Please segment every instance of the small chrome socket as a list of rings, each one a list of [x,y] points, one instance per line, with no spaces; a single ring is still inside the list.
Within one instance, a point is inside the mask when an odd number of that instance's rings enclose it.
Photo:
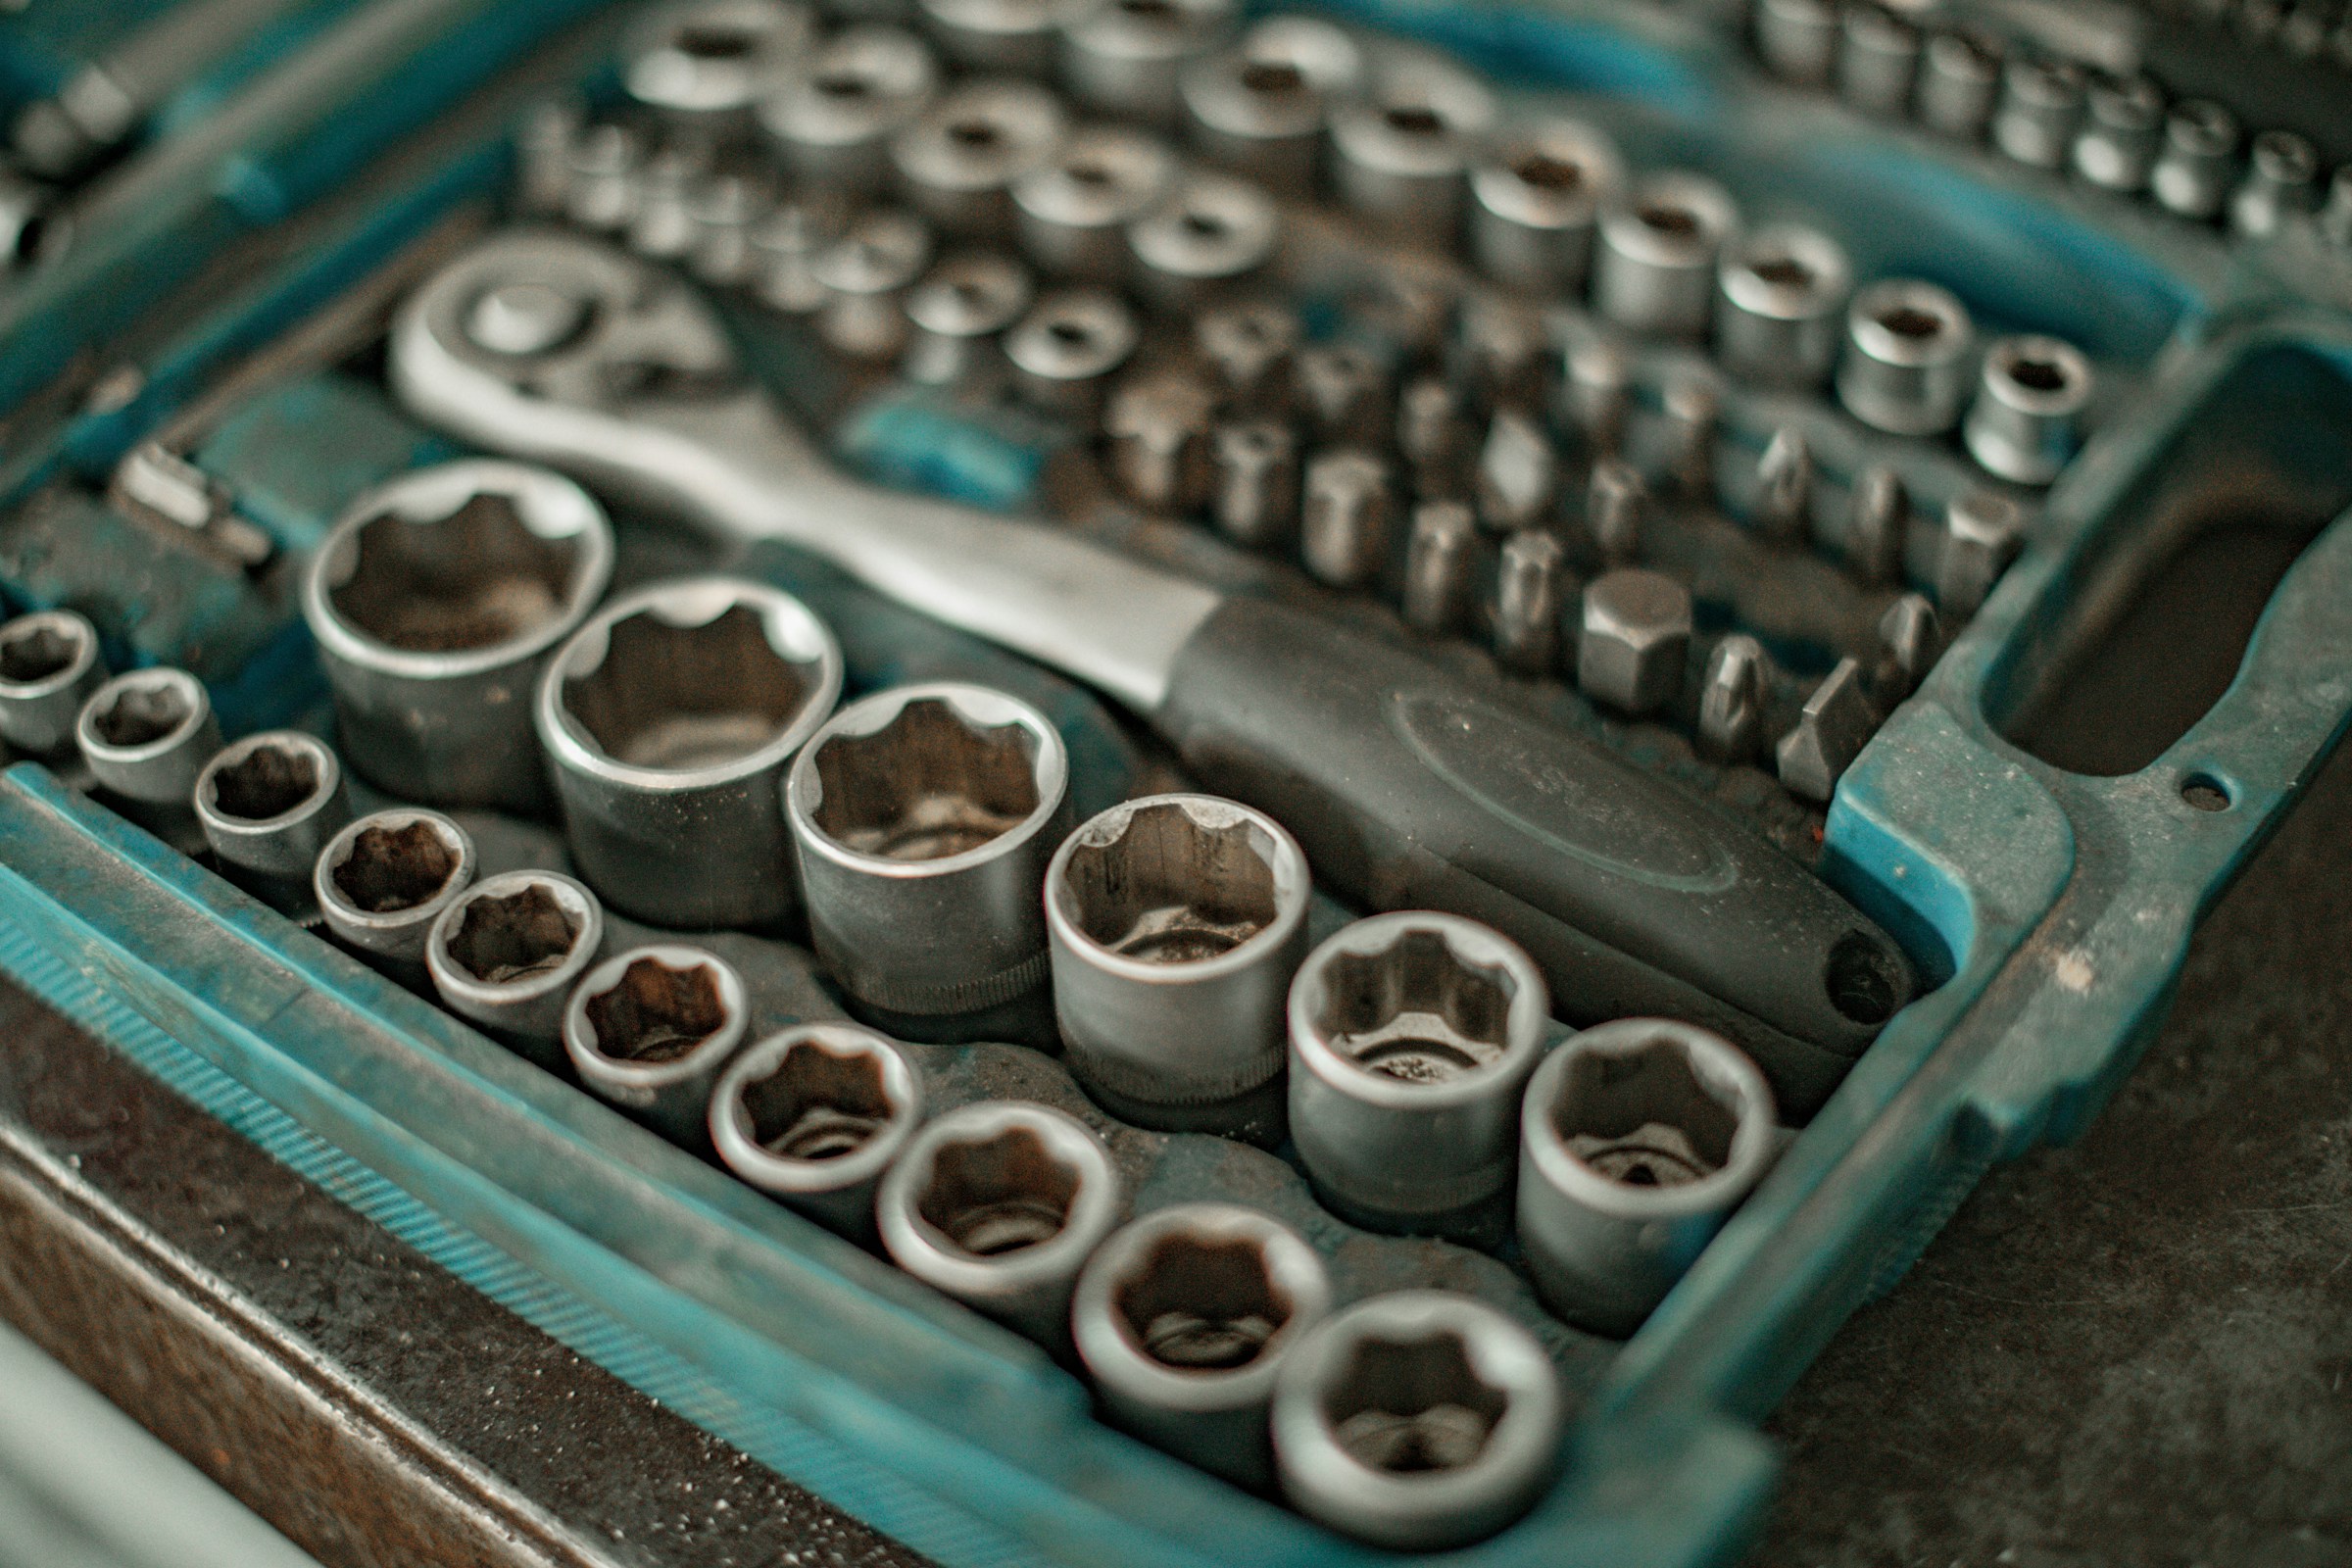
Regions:
[[[2241,130],[2235,116],[2223,106],[2208,100],[2189,100],[2175,106],[2165,121],[2163,148],[2149,175],[2149,187],[2159,205],[2180,217],[2208,222],[2222,215],[2236,184]]]
[[[2318,150],[2308,138],[2291,131],[2273,129],[2256,134],[2250,145],[2245,176],[2229,202],[2230,228],[2236,235],[2257,239],[2274,236],[2292,220],[2313,210],[2318,205],[2321,165]]]
[[[1473,76],[1437,61],[1414,57],[1380,64],[1364,96],[1334,102],[1328,117],[1331,184],[1342,203],[1388,233],[1431,245],[1449,245],[1461,226],[1468,172],[1496,121],[1497,107],[1492,92]]]
[[[2145,188],[2163,145],[2166,110],[2163,92],[2145,76],[2095,77],[2086,90],[2084,122],[2072,148],[2071,161],[2076,172],[2092,184],[2126,195]]]
[[[708,1132],[720,1161],[736,1176],[838,1233],[866,1245],[876,1242],[875,1194],[883,1175],[908,1143],[923,1117],[922,1078],[896,1044],[868,1029],[850,1023],[812,1021],[771,1035],[738,1054],[720,1076],[710,1095]]]
[[[302,606],[335,700],[339,745],[357,774],[403,800],[439,806],[539,810],[549,802],[545,763],[530,722],[531,696],[551,651],[582,623],[610,583],[614,546],[604,510],[578,485],[547,468],[478,458],[412,470],[356,498],[315,553],[302,582]],[[535,353],[579,327],[564,323],[558,302],[536,300],[523,284],[475,305],[477,337],[488,312],[492,342]]]
[[[2004,46],[1999,36],[1982,28],[1965,27],[1932,32],[1923,45],[1913,98],[1913,114],[1920,123],[1935,132],[1965,142],[1981,142],[1989,126],[2000,90]]]
[[[1097,125],[1080,128],[1065,139],[1054,154],[1011,186],[1019,241],[1026,256],[1047,272],[1102,284],[1123,282],[1129,269],[1128,226],[1152,212],[1162,202],[1177,172],[1174,153],[1158,138],[1126,126]]]
[[[155,666],[119,675],[98,686],[77,713],[74,734],[81,755],[99,786],[136,819],[160,831],[182,827],[191,819],[194,784],[203,767],[221,747],[220,732],[204,684],[184,670]]]
[[[429,985],[424,953],[431,928],[443,910],[471,885],[479,866],[474,843],[459,824],[440,812],[415,808],[392,808],[354,819],[325,844],[313,866],[313,892],[326,928],[341,944],[387,976],[418,990]]]
[[[818,274],[817,263],[843,231],[847,218],[846,206],[838,193],[816,188],[781,202],[753,227],[748,237],[752,253],[747,287],[754,300],[788,317],[808,317],[827,302],[827,289]],[[927,255],[927,236],[922,245]]]
[[[711,1149],[710,1130],[713,1084],[743,1042],[748,1023],[748,999],[742,978],[732,966],[702,949],[676,944],[653,944],[619,953],[591,968],[572,991],[563,1015],[563,1048],[583,1086],[667,1139],[698,1153]]]
[[[85,702],[108,678],[97,630],[83,615],[69,610],[51,610],[21,615],[0,624],[0,741],[30,758],[54,758],[74,749],[76,719]]]
[[[1164,311],[1188,312],[1234,291],[1235,284],[1265,268],[1274,257],[1281,234],[1280,213],[1272,197],[1261,186],[1219,173],[1200,173],[1179,179],[1156,209],[1127,225],[1132,279],[1139,293]]]
[[[1836,70],[1838,96],[1861,111],[1886,119],[1901,119],[1909,111],[1923,45],[1919,29],[1913,23],[1875,3],[1848,4],[1843,15]]]
[[[924,25],[954,65],[973,73],[1005,73],[1042,79],[1052,74],[1060,26],[1072,10],[1072,0],[914,0]]]
[[[1716,354],[1730,373],[1755,384],[1796,389],[1819,387],[1837,364],[1843,336],[1843,310],[1852,288],[1851,269],[1843,249],[1821,230],[1793,223],[1775,223],[1744,232],[1727,245],[1719,270],[1715,323]]]
[[[883,362],[903,354],[913,330],[905,309],[906,293],[924,273],[933,257],[933,236],[926,223],[908,212],[885,208],[866,210],[809,259],[808,277],[817,291],[815,330],[828,348],[857,361]],[[779,256],[770,248],[766,294],[773,299]]]
[[[1355,921],[1319,945],[1298,969],[1288,999],[1291,1134],[1300,1159],[1325,1206],[1365,1228],[1396,1233],[1477,1236],[1494,1223],[1491,1208],[1506,1198],[1514,1171],[1517,1107],[1525,1084],[1544,1050],[1549,1000],[1542,975],[1522,949],[1485,926],[1452,914],[1408,910]]]
[[[891,140],[890,153],[901,190],[911,207],[949,232],[979,238],[1009,239],[1014,231],[1011,186],[1051,159],[1068,130],[1066,112],[1053,92],[1033,82],[1012,78],[987,77],[967,80],[947,90]]]
[[[1990,127],[1991,141],[1999,151],[2019,164],[2055,171],[2066,167],[2084,116],[2086,85],[2082,68],[2065,61],[2030,57],[2011,60],[2003,70],[2001,94]]]
[[[1318,1253],[1293,1230],[1260,1211],[1229,1203],[1186,1202],[1159,1209],[1119,1229],[1098,1249],[1079,1278],[1071,1309],[1076,1351],[1113,1424],[1221,1478],[1263,1491],[1275,1482],[1268,1416],[1276,1379],[1293,1347],[1329,1312],[1332,1295],[1328,1274]]]
[[[864,194],[882,190],[891,178],[890,140],[922,114],[938,90],[939,64],[930,46],[914,33],[896,26],[871,24],[850,27],[825,42],[805,71],[759,107],[759,120],[789,172],[801,183]]]
[[[2093,374],[2085,357],[2068,342],[2044,336],[2016,336],[1996,340],[1984,354],[1977,397],[1964,423],[1964,443],[1981,467],[1994,476],[2029,486],[2048,486],[2061,473],[2081,444],[2080,424],[2093,389]]]
[[[1185,67],[1178,81],[1189,138],[1202,155],[1287,198],[1304,198],[1313,192],[1328,104],[1352,93],[1362,74],[1361,53],[1347,32],[1324,21],[1287,16],[1268,19],[1249,28],[1236,48],[1213,54]]]
[[[323,848],[351,819],[340,763],[330,747],[301,731],[279,730],[249,735],[218,751],[198,776],[192,792],[197,820],[222,872],[281,911],[300,907],[311,894],[314,870]]]
[[[1048,864],[1070,827],[1067,752],[1052,722],[1027,703],[985,687],[944,681],[893,688],[845,707],[812,735],[792,765],[784,803],[798,856],[812,948],[855,1004],[902,1039],[969,1039],[966,1021],[999,1013],[1041,992],[1050,971],[1043,892]]]
[[[1124,1215],[1125,1196],[1109,1151],[1096,1131],[1064,1112],[1035,1102],[996,1101],[967,1104],[931,1120],[914,1135],[883,1177],[876,1199],[876,1227],[889,1257],[908,1274],[1059,1353],[1070,1347],[1070,1304],[1077,1279],[1087,1260]]]
[[[1593,263],[1592,302],[1604,318],[1632,332],[1698,338],[1706,333],[1712,313],[1719,250],[1737,226],[1738,213],[1728,193],[1711,179],[1688,171],[1670,171],[1645,176],[1603,208]]]
[[[552,1073],[567,1071],[563,1040],[565,1005],[575,985],[597,961],[605,943],[605,910],[593,892],[575,878],[549,871],[523,869],[475,882],[448,902],[429,929],[425,949],[427,976],[444,1005]]]
[[[1839,7],[1836,0],[1754,0],[1750,24],[1757,53],[1768,72],[1792,85],[1823,89],[1831,85],[1840,44]]]
[[[1683,583],[1662,573],[1636,567],[1622,567],[1605,573],[1587,585],[1583,599],[1576,672],[1578,684],[1588,695],[1627,715],[1640,717],[1672,704],[1682,689],[1694,622],[1690,593]]]
[[[1867,286],[1856,295],[1846,317],[1846,343],[1837,381],[1838,396],[1849,414],[1876,429],[1898,435],[1929,435],[1948,431],[1959,418],[1975,367],[1975,328],[1967,311],[1956,297],[1936,285],[1913,279],[1888,279]]]
[[[1046,874],[1046,902],[1055,1010],[1070,1068],[1091,1093],[1124,1120],[1164,1131],[1215,1131],[1270,1142],[1280,1137],[1279,1088],[1268,1090],[1283,1069],[1285,998],[1306,948],[1305,919],[1311,881],[1302,850],[1273,818],[1231,800],[1178,793],[1128,801],[1085,822],[1061,844]]]
[[[1638,1328],[1759,1180],[1773,1158],[1777,1111],[1769,1086],[1749,1058],[1709,1031],[1677,1021],[1634,1017],[1603,1024],[1572,1036],[1542,1064],[1525,1093],[1517,1205],[1518,1235],[1539,1294],[1555,1315],[1592,1332],[1623,1337]]]
[[[1580,122],[1554,119],[1507,131],[1478,160],[1469,176],[1469,251],[1480,270],[1495,281],[1536,292],[1576,294],[1586,285],[1600,204],[1624,182],[1623,165],[1614,144],[1604,133]]]
[[[1233,30],[1237,9],[1234,0],[1100,0],[1064,22],[1060,45],[1060,79],[1074,99],[1090,108],[1125,119],[1162,125],[1174,124],[1180,115],[1179,79],[1184,67],[1221,46]]]
[[[657,8],[641,20],[622,41],[622,86],[632,101],[676,125],[695,132],[713,135],[749,128],[755,107],[798,76],[815,37],[814,17],[808,7],[785,0],[687,0]]]
[[[1374,1297],[1327,1317],[1293,1348],[1277,1380],[1270,1427],[1282,1493],[1300,1511],[1345,1535],[1395,1550],[1430,1550],[1470,1544],[1517,1521],[1548,1487],[1556,1471],[1566,1406],[1555,1368],[1534,1334],[1481,1299],[1443,1291],[1408,1291]]]
[[[1141,325],[1133,309],[1119,296],[1090,286],[1055,290],[1043,296],[1005,339],[1005,353],[1014,369],[1015,384],[1030,401],[1045,410],[1091,422],[1113,376],[1130,360],[1141,338]]]
[[[908,293],[905,307],[910,334],[900,370],[911,382],[979,393],[1001,386],[1010,371],[1002,350],[1002,337],[1026,312],[1033,300],[1033,285],[1027,270],[1009,258],[985,251],[948,257]]]
[[[620,597],[592,617],[550,661],[533,704],[540,742],[549,758],[571,850],[582,874],[613,906],[658,926],[697,929],[768,925],[791,913],[798,900],[780,789],[792,756],[832,710],[842,688],[842,655],[830,631],[797,599],[765,584],[719,576],[661,582]]]

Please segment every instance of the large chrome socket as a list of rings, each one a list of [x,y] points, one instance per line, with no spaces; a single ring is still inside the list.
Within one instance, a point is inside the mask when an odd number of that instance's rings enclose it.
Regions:
[[[1246,1486],[1264,1489],[1275,1481],[1268,1417],[1276,1377],[1294,1346],[1329,1311],[1332,1292],[1321,1257],[1298,1234],[1263,1212],[1230,1203],[1190,1202],[1157,1210],[1120,1229],[1099,1248],[1077,1282],[1071,1323],[1077,1352],[1112,1423],[1207,1471]]]
[[[1252,25],[1235,48],[1192,63],[1180,74],[1179,87],[1191,140],[1204,157],[1235,170],[1285,197],[1304,198],[1313,192],[1328,105],[1352,93],[1363,72],[1360,51],[1348,33],[1328,23],[1303,17],[1275,17]]]
[[[1237,9],[1233,0],[1100,0],[1063,24],[1060,53],[1061,79],[1075,100],[1102,113],[1158,124],[1173,123],[1180,111],[1178,83],[1183,66],[1219,46],[1230,32]]]
[[[117,676],[98,687],[80,709],[75,725],[75,741],[98,785],[131,815],[158,832],[182,828],[190,821],[195,779],[222,743],[204,683],[182,669],[153,666]]]
[[[1534,1334],[1480,1299],[1445,1291],[1409,1291],[1370,1298],[1327,1318],[1295,1347],[1277,1380],[1270,1426],[1283,1493],[1301,1512],[1348,1536],[1391,1550],[1429,1550],[1461,1545],[1486,1538],[1520,1518],[1547,1487],[1555,1473],[1565,1406],[1556,1371]]]
[[[882,1036],[853,1023],[805,1023],[767,1037],[739,1054],[723,1072],[710,1097],[708,1132],[721,1161],[738,1177],[840,1234],[866,1244],[875,1241],[875,1194],[881,1178],[911,1138],[923,1115],[922,1078],[897,1047]]]
[[[1636,332],[1684,337],[1704,336],[1712,314],[1719,250],[1737,226],[1738,213],[1728,193],[1710,178],[1685,171],[1665,171],[1643,178],[1606,204],[1601,215],[1593,263],[1592,303],[1600,316],[1619,326]]]
[[[709,1151],[712,1085],[742,1043],[748,1024],[748,1002],[743,980],[733,967],[705,951],[684,945],[657,944],[635,948],[610,957],[589,971],[572,991],[564,1012],[563,1043],[571,1067],[585,1086],[672,1142],[698,1152]]]
[[[355,819],[327,842],[313,866],[313,892],[327,929],[339,942],[390,977],[419,990],[430,983],[424,964],[427,936],[441,912],[470,886],[479,865],[474,843],[460,825],[440,812],[412,808],[393,808]]]
[[[1888,279],[1867,286],[1856,295],[1847,314],[1846,345],[1836,385],[1847,412],[1870,426],[1892,434],[1925,435],[1948,431],[1959,418],[1975,368],[1973,323],[1961,301],[1937,285],[1913,279]]]
[[[348,823],[351,815],[339,762],[332,750],[312,735],[284,729],[247,736],[219,751],[199,774],[191,794],[198,822],[224,875],[282,911],[301,908],[311,893],[315,867],[325,845]]]
[[[1544,1049],[1549,1001],[1543,977],[1522,949],[1485,926],[1452,914],[1406,910],[1356,921],[1319,945],[1298,970],[1289,997],[1290,1060],[1289,1108],[1292,1139],[1319,1197],[1345,1219],[1383,1232],[1479,1237],[1496,1225],[1494,1206],[1507,1193],[1514,1171],[1520,1095]]]
[[[1084,1263],[1122,1218],[1126,1198],[1108,1148],[1091,1128],[1064,1112],[1035,1102],[997,1101],[967,1104],[922,1126],[883,1178],[876,1200],[877,1228],[888,1255],[906,1273],[1058,1352],[1067,1352],[1071,1296]]]
[[[424,956],[428,976],[443,1004],[548,1071],[566,1071],[562,1041],[564,1006],[574,986],[599,957],[605,939],[604,909],[594,894],[576,879],[554,872],[523,869],[477,882],[447,904],[428,931]]]
[[[1019,1035],[1052,1039],[1042,1004],[1035,1023],[1012,1016],[1046,985],[1049,967],[1043,890],[1049,863],[1069,827],[1067,750],[1050,720],[1029,705],[1001,692],[961,683],[928,683],[890,689],[847,707],[814,733],[790,768],[784,806],[799,858],[812,947],[857,1007],[903,1039],[1009,1038],[988,1027],[1019,1023]]]
[[[335,699],[340,746],[356,772],[396,797],[426,804],[534,810],[548,802],[545,767],[530,720],[530,696],[550,651],[580,624],[609,585],[614,544],[605,513],[581,487],[553,471],[502,460],[466,460],[410,471],[357,498],[316,552],[302,583],[303,609]],[[474,312],[493,348],[538,353],[581,324],[553,291],[520,284],[487,296]]]
[[[1517,1205],[1518,1235],[1538,1291],[1554,1313],[1584,1329],[1620,1336],[1637,1329],[1759,1179],[1775,1153],[1775,1105],[1769,1087],[1751,1061],[1722,1039],[1692,1025],[1662,1019],[1625,1019],[1584,1031],[1559,1047],[1538,1070],[1525,1095]]]
[[[35,758],[55,757],[74,748],[75,721],[85,701],[108,678],[96,630],[86,618],[72,611],[56,610],[24,614],[0,625],[0,742]]]
[[[1285,998],[1306,947],[1305,920],[1311,879],[1303,854],[1288,832],[1261,811],[1213,796],[1177,794],[1129,801],[1092,818],[1064,841],[1047,871],[1046,902],[1056,1017],[1072,1070],[1095,1097],[1127,1121],[1163,1130],[1221,1132],[1270,1144],[1279,1140]]]
[[[780,788],[791,758],[832,710],[842,687],[842,659],[832,633],[797,599],[764,584],[719,576],[667,581],[622,596],[591,618],[551,660],[533,705],[540,740],[550,760],[572,853],[583,876],[615,907],[657,925],[690,930],[770,924],[791,912],[798,900]]]

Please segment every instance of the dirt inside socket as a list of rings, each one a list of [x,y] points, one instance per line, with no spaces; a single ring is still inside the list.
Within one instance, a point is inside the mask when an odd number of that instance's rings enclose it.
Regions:
[[[819,829],[845,848],[889,859],[912,861],[939,859],[981,848],[1025,820],[1042,803],[1035,776],[1039,743],[1021,724],[975,725],[944,699],[926,698],[907,703],[888,724],[868,735],[835,734],[824,742],[814,760],[823,795],[814,818]]]
[[[609,757],[625,765],[679,770],[723,764],[760,749],[790,728],[809,697],[806,668],[774,648],[761,614],[740,604],[700,625],[674,625],[650,606],[611,626],[606,653],[595,668],[564,682],[564,706]]]
[[[922,1219],[964,1253],[979,1257],[1001,1256],[1051,1241],[1064,1229],[1084,1177],[1077,1167],[1056,1158],[1038,1134],[1017,1126],[983,1139],[943,1144],[933,1157],[931,1173],[915,1204]]]
[[[769,1074],[746,1082],[741,1095],[756,1145],[778,1156],[808,1162],[841,1158],[862,1148],[901,1112],[888,1094],[881,1060],[866,1052],[837,1054],[817,1042],[802,1040],[785,1053]]]
[[[599,1053],[611,1059],[656,1065],[681,1058],[726,1025],[728,1011],[714,971],[709,964],[693,963],[676,968],[649,956],[629,962],[612,988],[588,998],[584,1007]]]
[[[561,616],[573,588],[581,552],[574,540],[546,538],[528,528],[510,497],[481,493],[440,517],[411,517],[395,513],[380,514],[360,525],[355,540],[357,559],[349,578],[328,596],[341,618],[385,646],[416,653],[463,652],[523,639]]]
[[[217,769],[211,776],[212,805],[221,815],[251,821],[265,821],[290,813],[312,799],[320,789],[319,769],[314,756],[296,747],[265,745],[255,747],[234,762]]]
[[[567,959],[578,940],[581,923],[547,885],[535,883],[514,894],[476,898],[468,905],[448,942],[449,956],[476,981],[494,985],[511,984],[555,971]]]
[[[390,913],[427,904],[446,887],[460,864],[459,851],[431,823],[419,820],[396,827],[377,825],[365,828],[354,837],[347,857],[329,872],[333,883],[354,907],[370,914]]]
[[[1240,1369],[1254,1361],[1291,1317],[1295,1303],[1275,1282],[1260,1243],[1176,1234],[1158,1240],[1114,1290],[1113,1302],[1132,1342],[1153,1360],[1179,1371],[1208,1372]]]
[[[1369,1337],[1353,1348],[1324,1404],[1326,1417],[1340,1446],[1369,1468],[1397,1476],[1457,1470],[1478,1460],[1509,1405],[1508,1394],[1479,1377],[1460,1339],[1449,1332],[1403,1341]]]
[[[1240,816],[1223,825],[1204,825],[1177,803],[1163,803],[1137,809],[1113,841],[1078,844],[1068,859],[1061,897],[1081,931],[1109,952],[1151,962],[1171,964],[1203,960],[1233,950],[1272,924],[1278,913],[1272,858],[1275,847],[1259,826]]]
[[[1673,1187],[1702,1180],[1727,1164],[1738,1128],[1738,1109],[1702,1078],[1683,1042],[1660,1035],[1630,1054],[1588,1053],[1571,1063],[1551,1111],[1552,1125],[1566,1148],[1585,1164],[1610,1180],[1632,1187]]]
[[[1509,1015],[1517,985],[1504,969],[1464,961],[1440,932],[1408,930],[1392,946],[1376,954],[1337,953],[1325,970],[1318,1025],[1335,1050],[1370,1073],[1415,1083],[1442,1083],[1490,1066],[1504,1055],[1509,1042]]]

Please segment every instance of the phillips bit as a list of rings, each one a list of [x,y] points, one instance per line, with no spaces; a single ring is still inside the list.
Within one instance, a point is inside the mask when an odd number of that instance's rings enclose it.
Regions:
[[[1872,696],[1877,706],[1887,710],[1914,692],[1940,652],[1941,634],[1936,611],[1926,597],[1915,592],[1902,595],[1890,605],[1878,623],[1879,659],[1872,672]]]
[[[1900,582],[1904,571],[1910,506],[1908,493],[1899,473],[1888,464],[1876,464],[1862,470],[1854,480],[1844,558],[1850,572],[1860,583],[1876,586]]]
[[[1308,572],[1329,587],[1360,588],[1377,580],[1385,564],[1390,517],[1389,467],[1385,461],[1366,449],[1343,448],[1317,452],[1305,466],[1302,534],[1302,556]]]
[[[1704,674],[1697,728],[1697,750],[1706,760],[1726,765],[1747,761],[1754,756],[1761,738],[1767,663],[1767,653],[1755,638],[1735,633],[1722,639],[1711,653]]]
[[[1209,436],[1215,402],[1208,388],[1192,376],[1159,372],[1121,385],[1108,397],[1103,417],[1111,477],[1122,494],[1141,508],[1160,514],[1187,515],[1198,510],[1207,495],[1210,482]]]
[[[1479,534],[1470,505],[1459,500],[1434,500],[1421,503],[1414,511],[1407,549],[1401,608],[1404,620],[1420,632],[1441,636],[1460,631],[1468,624],[1473,602]]]
[[[1776,431],[1758,462],[1755,491],[1751,506],[1751,525],[1761,536],[1779,543],[1801,546],[1809,537],[1815,471],[1810,446],[1802,432],[1789,425]]]
[[[1497,661],[1507,668],[1531,676],[1550,675],[1559,668],[1565,554],[1557,535],[1532,527],[1512,534],[1501,549],[1494,621],[1494,644]]]
[[[1587,528],[1599,555],[1610,565],[1625,565],[1638,559],[1641,549],[1642,518],[1647,500],[1647,488],[1639,471],[1618,458],[1602,458],[1593,465],[1587,492]]]
[[[1530,416],[1508,409],[1495,414],[1482,449],[1476,480],[1477,501],[1482,524],[1496,532],[1509,532],[1541,523],[1550,515],[1557,497],[1559,459],[1544,429]]]
[[[1850,657],[1842,659],[1806,701],[1796,726],[1781,739],[1777,751],[1778,771],[1783,787],[1803,798],[1827,805],[1838,779],[1858,756],[1876,728],[1877,718],[1863,690],[1860,662]]]
[[[1373,447],[1385,442],[1390,432],[1387,368],[1369,350],[1351,344],[1317,344],[1299,350],[1294,361],[1294,373],[1298,396],[1314,438],[1322,444],[1355,443]]]
[[[1287,414],[1291,401],[1292,362],[1302,334],[1297,316],[1286,308],[1270,301],[1250,301],[1203,311],[1195,320],[1195,347],[1206,363],[1229,408],[1274,417]]]
[[[1300,492],[1297,439],[1289,425],[1271,420],[1254,419],[1221,424],[1211,433],[1211,514],[1217,528],[1236,543],[1254,549],[1286,549],[1296,531]]]

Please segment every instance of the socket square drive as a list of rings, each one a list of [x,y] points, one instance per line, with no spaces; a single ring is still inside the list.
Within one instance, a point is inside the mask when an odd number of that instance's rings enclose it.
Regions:
[[[867,1245],[877,1242],[873,1208],[880,1179],[911,1138],[923,1115],[922,1078],[896,1044],[855,1023],[820,1021],[801,1024],[767,1037],[740,1053],[722,1073],[710,1097],[708,1133],[721,1161],[739,1178],[841,1234]]]

